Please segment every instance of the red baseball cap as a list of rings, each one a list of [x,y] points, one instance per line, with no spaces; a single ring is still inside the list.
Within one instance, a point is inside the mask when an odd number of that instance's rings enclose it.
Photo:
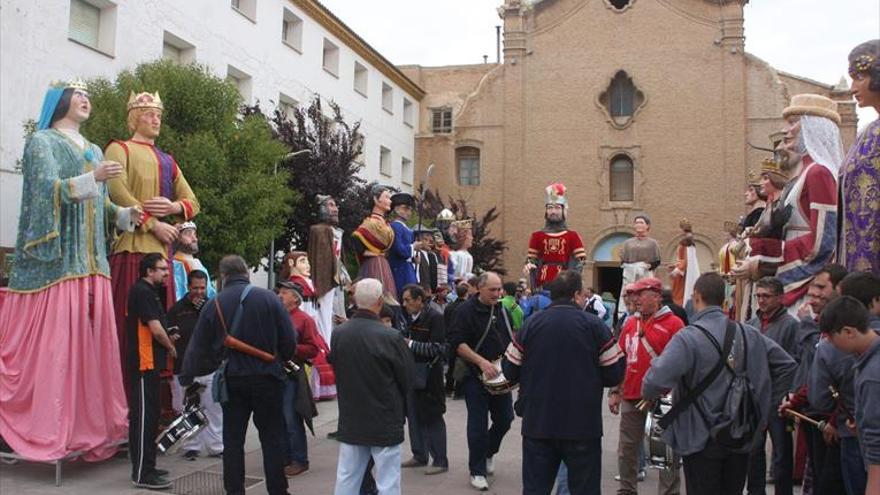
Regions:
[[[633,287],[632,292],[637,293],[646,290],[653,290],[659,293],[663,292],[662,291],[662,282],[658,278],[652,277],[648,277],[639,280],[635,282]]]

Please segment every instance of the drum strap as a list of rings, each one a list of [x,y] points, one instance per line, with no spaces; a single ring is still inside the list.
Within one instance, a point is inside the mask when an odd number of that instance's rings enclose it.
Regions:
[[[641,319],[638,319],[637,322],[638,329],[638,333],[640,336],[640,341],[642,345],[651,358],[652,360],[658,357],[658,355],[647,339],[641,327],[642,323]]]
[[[725,334],[724,347],[717,363],[711,371],[698,385],[679,401],[658,421],[658,425],[663,429],[667,429],[682,412],[693,404],[696,400],[716,379],[724,367],[727,361],[727,357],[731,351],[736,330],[736,324],[732,321],[728,320]],[[691,324],[700,330],[711,339],[710,341],[717,346],[717,344],[706,329],[699,325]]]

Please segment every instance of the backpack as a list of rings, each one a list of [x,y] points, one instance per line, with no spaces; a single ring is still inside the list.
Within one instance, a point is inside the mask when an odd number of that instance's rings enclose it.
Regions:
[[[748,346],[745,332],[741,325],[729,321],[726,329],[724,347],[704,328],[695,324],[691,324],[704,333],[719,353],[719,361],[702,381],[679,401],[657,422],[662,429],[666,429],[685,409],[694,404],[705,422],[710,425],[709,431],[712,439],[725,450],[741,453],[749,452],[756,436],[759,432],[760,416],[756,394],[748,376]],[[709,420],[696,400],[710,384],[715,381],[723,368],[733,375],[728,387],[721,413],[713,421]],[[729,358],[737,326],[742,334],[744,359],[741,373],[730,366]]]
[[[717,444],[729,451],[742,453],[749,452],[759,431],[761,419],[757,397],[748,375],[748,347],[746,334],[741,325],[737,325],[743,341],[743,364],[740,371],[731,367],[730,362],[726,362],[724,367],[732,376],[727,391],[722,409],[714,424],[710,429],[710,434]],[[711,334],[703,330],[724,360],[728,359],[722,352],[720,345]]]

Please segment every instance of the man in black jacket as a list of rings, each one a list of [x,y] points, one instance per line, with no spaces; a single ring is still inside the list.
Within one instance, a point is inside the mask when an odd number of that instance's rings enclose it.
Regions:
[[[175,343],[178,355],[174,365],[174,376],[172,385],[173,405],[177,412],[182,412],[184,408],[183,388],[179,384],[179,378],[188,345],[195,329],[201,310],[206,300],[208,277],[206,271],[194,270],[188,274],[187,293],[169,310],[167,318],[170,328],[177,327],[179,338]],[[223,453],[222,428],[222,409],[220,404],[215,402],[212,396],[213,374],[220,362],[219,357],[203,353],[201,362],[197,366],[197,375],[193,380],[203,385],[198,394],[198,404],[202,407],[209,424],[195,435],[186,439],[181,446],[184,453],[184,458],[193,462],[202,452],[208,455],[218,455]]]
[[[446,306],[443,313],[445,327],[447,330],[447,341],[448,339],[448,331],[451,327],[457,308],[465,302],[469,297],[470,286],[465,283],[459,283],[455,288],[457,298]],[[451,347],[450,351],[447,372],[445,376],[445,391],[448,396],[452,396],[455,399],[460,399],[462,396],[461,384],[457,384],[453,377],[454,366],[457,359],[457,354],[455,349]]]
[[[405,339],[413,354],[416,364],[416,373],[414,383],[414,389],[407,402],[407,420],[413,457],[401,467],[418,467],[427,465],[428,453],[433,460],[433,465],[424,472],[429,475],[438,474],[448,471],[448,464],[446,444],[446,427],[443,415],[446,411],[442,364],[444,356],[448,353],[443,316],[428,305],[428,294],[420,285],[411,284],[404,287],[402,294],[402,302],[406,312],[408,325],[405,334]]]
[[[336,495],[358,494],[368,461],[371,457],[375,463],[376,487],[379,493],[400,493],[400,444],[404,441],[403,425],[405,414],[405,399],[412,386],[413,360],[401,333],[382,324],[378,316],[383,304],[381,281],[367,278],[358,282],[354,297],[358,308],[349,321],[333,330],[329,359],[335,370],[339,413],[337,439],[340,443],[335,490]]]
[[[449,335],[449,343],[456,351],[459,359],[463,359],[468,364],[469,374],[462,380],[468,415],[467,422],[470,480],[471,486],[481,491],[487,491],[489,487],[486,476],[494,472],[493,456],[499,451],[501,442],[513,419],[513,411],[511,394],[490,395],[483,385],[479,375],[483,375],[490,379],[497,377],[501,371],[492,363],[501,359],[513,333],[511,316],[500,303],[502,284],[500,277],[495,272],[484,272],[477,280],[478,295],[469,299],[457,309]],[[487,423],[491,414],[492,426]]]
[[[223,441],[224,445],[223,468],[225,490],[228,495],[244,495],[244,442],[251,413],[260,436],[267,492],[271,495],[287,494],[288,483],[284,473],[286,453],[286,430],[282,408],[282,398],[285,375],[280,362],[291,359],[295,351],[296,337],[289,315],[274,292],[250,285],[248,268],[244,260],[236,255],[228,255],[221,259],[219,267],[223,290],[203,307],[184,360],[180,381],[183,386],[189,386],[195,377],[205,373],[200,368],[204,354],[219,356],[225,352],[227,358],[226,373],[228,399],[223,405]],[[230,334],[245,344],[277,357],[270,361],[265,361],[248,353],[230,348],[224,350],[224,339]]]
[[[610,331],[597,316],[579,310],[585,300],[581,274],[569,269],[558,275],[551,287],[552,305],[529,319],[509,346],[503,363],[505,376],[520,383],[518,411],[522,411],[523,460],[522,464],[523,494],[546,494],[551,492],[561,461],[568,467],[568,489],[573,495],[600,494],[601,471],[602,403],[603,388],[621,383],[625,368],[625,361]]]

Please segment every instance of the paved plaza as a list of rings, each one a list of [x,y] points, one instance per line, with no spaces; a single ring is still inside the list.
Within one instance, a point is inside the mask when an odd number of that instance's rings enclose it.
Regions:
[[[46,494],[87,495],[143,495],[157,492],[133,488],[128,480],[129,464],[126,458],[119,456],[106,462],[94,464],[79,461],[63,464],[63,483],[61,487],[54,487],[54,468],[50,465],[26,463],[11,465],[0,464],[0,495],[42,495]],[[466,429],[466,411],[464,400],[448,400],[446,417],[448,436],[450,468],[449,473],[433,476],[424,476],[420,469],[404,469],[402,473],[402,494],[433,493],[447,495],[477,494],[468,484]],[[316,436],[309,438],[310,471],[290,480],[289,492],[293,495],[324,495],[333,493],[338,446],[337,442],[326,438],[326,434],[336,429],[337,409],[335,401],[318,403],[319,416],[315,418]],[[496,472],[489,493],[498,494],[521,494],[521,450],[520,421],[518,417],[504,441],[496,463]],[[603,445],[603,469],[602,492],[607,494],[616,493],[617,483],[612,479],[616,472],[617,419],[603,406],[605,430]],[[177,480],[197,472],[204,474],[222,473],[222,464],[218,458],[201,458],[192,462],[183,460],[179,453],[175,456],[159,456],[158,466],[171,472],[169,478]],[[257,433],[252,425],[246,446],[246,473],[256,483],[248,489],[247,494],[266,493]],[[649,471],[647,480],[639,485],[641,493],[655,494],[658,476],[657,471]],[[402,459],[407,460],[410,454],[407,441],[403,446]],[[174,488],[185,488],[179,482],[169,493],[185,493]],[[200,491],[195,493],[207,495],[221,492]]]

